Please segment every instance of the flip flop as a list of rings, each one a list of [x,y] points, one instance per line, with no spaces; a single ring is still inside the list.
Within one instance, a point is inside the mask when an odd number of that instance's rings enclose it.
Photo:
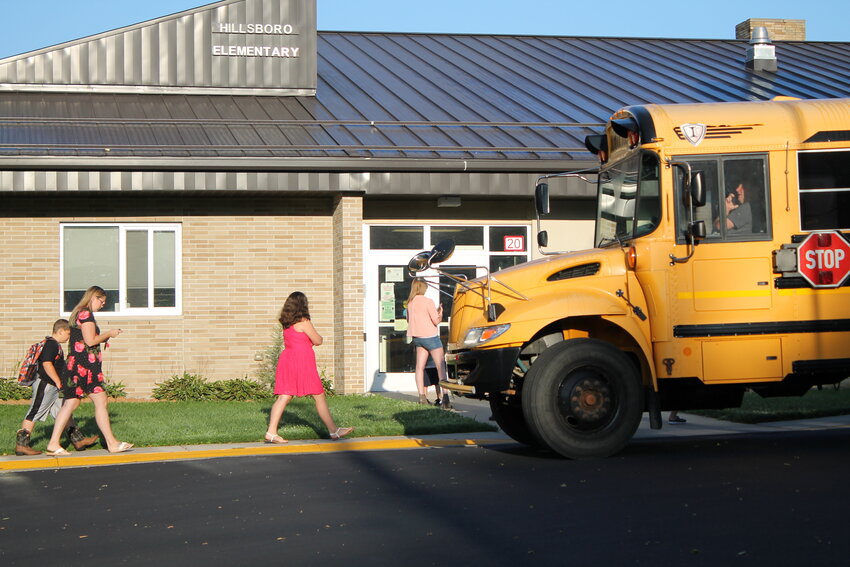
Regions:
[[[265,436],[264,442],[268,444],[284,444],[289,442],[285,439],[278,435],[269,436],[268,432]]]
[[[335,433],[330,433],[330,438],[333,440],[338,440],[348,435],[355,430],[353,427],[342,427],[337,429]]]
[[[65,449],[60,447],[61,448],[51,451],[45,451],[45,456],[68,456],[72,454]]]
[[[125,452],[129,450],[133,447],[133,444],[125,442],[120,442],[120,443],[117,449],[113,451],[108,451],[111,453],[118,453]]]

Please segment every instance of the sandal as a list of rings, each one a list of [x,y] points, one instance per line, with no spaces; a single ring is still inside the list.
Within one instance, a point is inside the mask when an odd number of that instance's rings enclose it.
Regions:
[[[133,444],[121,441],[115,450],[108,450],[109,453],[120,453],[128,451],[133,447]]]
[[[333,440],[338,440],[348,435],[354,431],[354,427],[342,427],[337,429],[335,433],[330,433],[330,438]]]
[[[264,442],[268,444],[284,444],[289,441],[276,434],[272,435],[266,433]]]
[[[61,447],[60,448],[52,451],[48,450],[44,452],[45,456],[68,456],[72,454],[65,449]]]

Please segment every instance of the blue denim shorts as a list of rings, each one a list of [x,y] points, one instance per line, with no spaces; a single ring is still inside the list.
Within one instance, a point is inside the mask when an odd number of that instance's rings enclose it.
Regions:
[[[438,349],[443,348],[443,345],[438,335],[433,337],[413,337],[413,343],[415,346],[422,347],[428,350],[429,352]]]

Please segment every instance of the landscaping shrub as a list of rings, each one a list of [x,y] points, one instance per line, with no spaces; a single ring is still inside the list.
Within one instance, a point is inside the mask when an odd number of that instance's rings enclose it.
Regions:
[[[320,378],[322,382],[325,393],[328,396],[335,396],[336,394],[333,383],[332,378],[328,377],[324,368],[320,372]]]
[[[263,357],[256,374],[258,381],[264,384],[268,384],[272,389],[274,385],[276,365],[281,351],[283,347],[282,340],[282,329],[279,323],[275,328],[271,335],[272,343],[268,346],[258,353]]]
[[[31,399],[31,388],[20,386],[15,378],[0,378],[0,400],[12,400]]]
[[[216,381],[210,384],[212,392],[211,399],[226,401],[235,401],[258,400],[267,399],[273,397],[272,390],[268,385],[244,378],[242,379],[236,379]]]
[[[14,378],[0,378],[0,400],[13,400],[30,399],[32,395],[32,389],[28,386],[26,387],[20,386]],[[121,398],[126,397],[125,385],[121,382],[116,382],[107,381],[103,384],[109,398]]]
[[[184,372],[182,375],[174,375],[168,380],[157,385],[152,392],[152,397],[159,400],[204,400],[211,399],[212,391],[211,385],[201,376]]]
[[[175,375],[155,387],[152,393],[153,398],[160,400],[182,401],[193,400],[228,401],[261,400],[272,397],[272,391],[269,386],[247,378],[224,380],[209,382],[200,375],[185,373],[181,375]]]
[[[104,383],[104,387],[108,397],[115,399],[119,398],[123,398],[127,396],[126,391],[126,385],[122,382],[114,382],[107,380]]]

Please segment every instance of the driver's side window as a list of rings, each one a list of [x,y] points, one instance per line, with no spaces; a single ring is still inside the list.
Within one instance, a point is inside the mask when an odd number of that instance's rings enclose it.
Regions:
[[[762,156],[745,156],[741,157],[723,156],[710,159],[700,156],[693,159],[681,158],[690,164],[693,172],[702,171],[704,180],[705,205],[694,208],[693,221],[703,221],[706,235],[704,242],[763,240],[770,237],[768,192],[765,181],[766,159]],[[687,201],[682,193],[682,173],[676,176],[677,243],[685,243],[688,221]]]

